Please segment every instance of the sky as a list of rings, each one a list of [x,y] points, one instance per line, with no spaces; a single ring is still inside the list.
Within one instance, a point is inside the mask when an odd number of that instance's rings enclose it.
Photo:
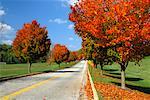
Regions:
[[[11,44],[16,35],[16,31],[22,28],[23,24],[25,23],[29,23],[33,20],[37,20],[43,28],[43,26],[46,26],[48,31],[48,35],[54,45],[58,43],[67,46],[69,50],[73,50],[71,51],[77,50],[81,48],[81,38],[77,37],[79,36],[75,34],[74,29],[74,24],[68,20],[68,15],[71,11],[69,6],[74,4],[77,1],[75,0],[0,0],[0,42],[1,44],[5,43],[7,44]]]

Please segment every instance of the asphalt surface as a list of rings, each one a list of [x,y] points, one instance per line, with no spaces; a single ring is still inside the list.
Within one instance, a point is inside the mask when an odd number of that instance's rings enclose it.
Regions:
[[[83,76],[85,69],[85,62],[87,61],[82,61],[70,68],[59,70],[56,72],[45,73],[37,75],[20,78],[6,81],[2,82],[0,82],[0,100],[78,100],[79,96],[79,94],[82,82]]]

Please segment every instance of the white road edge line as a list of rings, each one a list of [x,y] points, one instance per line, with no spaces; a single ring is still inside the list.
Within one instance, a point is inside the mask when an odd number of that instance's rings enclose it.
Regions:
[[[95,100],[99,100],[98,95],[93,82],[89,71],[89,67],[88,70],[88,74],[90,82],[92,88],[94,99]],[[87,68],[88,66],[88,64],[86,63]]]

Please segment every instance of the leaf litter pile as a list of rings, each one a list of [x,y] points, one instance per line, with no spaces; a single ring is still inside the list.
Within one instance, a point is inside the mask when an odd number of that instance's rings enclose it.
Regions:
[[[122,89],[119,87],[112,84],[108,84],[99,82],[95,82],[94,84],[96,89],[97,89],[97,91],[101,93],[103,99],[106,100],[150,100],[150,95],[137,91],[132,90],[128,89],[126,90]]]
[[[89,77],[87,74],[88,78],[87,76],[87,81],[85,87],[85,92],[88,99],[89,100],[94,100],[93,97],[93,93],[90,82]]]
[[[94,85],[96,89],[100,94],[103,99],[106,100],[150,100],[150,94],[145,94],[147,93],[140,92],[136,90],[132,90],[128,88],[127,89],[123,89],[120,87],[110,83],[106,83],[98,81],[96,81],[95,80]],[[94,74],[95,78],[97,77],[101,77],[100,75]],[[107,76],[103,76],[103,77],[108,78]]]

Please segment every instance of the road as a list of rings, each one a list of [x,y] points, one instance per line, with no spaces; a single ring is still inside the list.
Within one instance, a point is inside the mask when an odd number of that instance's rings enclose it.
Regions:
[[[62,69],[64,70],[59,70],[56,72],[45,73],[37,75],[20,78],[7,81],[3,82],[0,83],[0,100],[78,100],[79,96],[80,88],[81,88],[82,80],[85,69],[85,65],[86,61],[82,61],[70,68]]]

